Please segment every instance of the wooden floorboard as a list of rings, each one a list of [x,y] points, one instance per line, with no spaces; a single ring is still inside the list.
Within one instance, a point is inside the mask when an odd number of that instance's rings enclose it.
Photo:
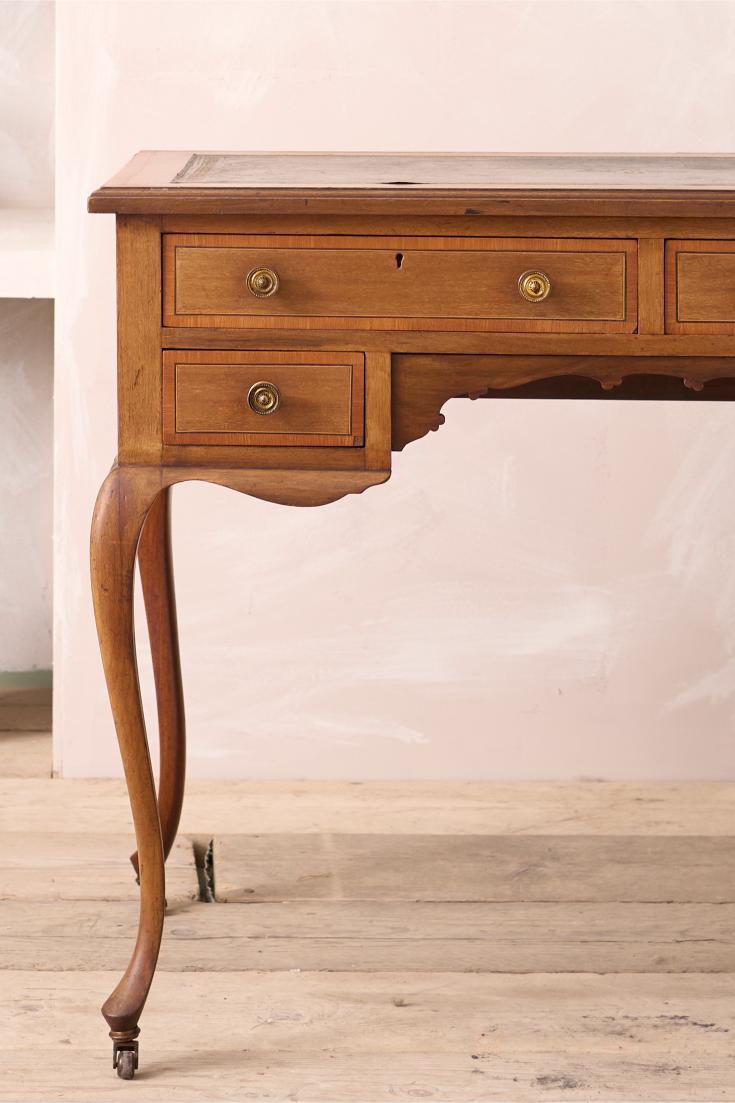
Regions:
[[[213,1052],[202,1049],[157,1058],[145,1051],[145,1065],[136,1076],[134,1089],[111,1073],[109,1057],[100,1059],[99,1048],[45,1049],[43,1060],[53,1062],[53,1073],[39,1074],[39,1053],[36,1049],[5,1054],[0,1099],[4,1103],[115,1103],[132,1097],[144,1103],[294,1103],[391,1103],[427,1100],[439,1103],[723,1103],[735,1102],[733,1059],[730,1055],[681,1058],[663,1051],[639,1060],[624,1056],[559,1055],[535,1052],[507,1056],[490,1052],[480,1055],[452,1055],[411,1049],[392,1055],[380,1051],[336,1056],[328,1052],[306,1054],[286,1048],[259,1059],[245,1046]]]
[[[725,837],[588,836],[416,835],[272,835],[215,837],[214,844],[214,887],[216,900],[229,903],[307,899],[487,901],[735,902],[735,845]]]
[[[143,1068],[135,1086],[136,1099],[176,1101],[213,1100],[394,1101],[398,1099],[534,1101],[540,1100],[675,1101],[735,1100],[735,1062],[731,1042],[735,1027],[731,978],[714,976],[497,976],[433,972],[425,974],[217,973],[161,974],[151,995],[141,1045]],[[106,1102],[132,1090],[112,1077],[108,1057],[100,1045],[101,1024],[91,1012],[117,978],[111,973],[49,974],[7,973],[0,1015],[3,1050],[0,1099],[24,1100]]]
[[[0,732],[34,732],[45,733],[48,744],[49,758],[51,753],[52,693],[49,687],[8,686],[0,684]]]
[[[138,890],[127,858],[133,845],[127,796],[121,781],[65,781],[34,777],[0,779],[0,1102],[9,1103],[102,1103],[135,1096],[139,1103],[189,1103],[254,1100],[311,1103],[394,1103],[398,1100],[625,1103],[735,1103],[735,822],[735,784],[315,783],[190,782],[181,835],[169,869],[167,919],[160,965],[142,1021],[141,1068],[133,1085],[118,1080],[110,1066],[110,1044],[98,1008],[117,982],[135,938]],[[191,839],[215,839],[214,886],[227,903],[200,903]]]
[[[102,835],[46,831],[31,833],[0,832],[0,902],[8,900],[35,901],[106,900],[138,900],[139,892],[129,855],[135,849],[134,838],[128,835]],[[177,840],[167,863],[167,898],[172,903],[199,899],[199,885],[193,848],[189,840],[182,838]]]
[[[546,782],[275,782],[192,780],[188,781],[181,823],[182,833],[209,837],[230,834],[370,833],[388,835],[417,834],[602,835],[735,835],[735,782],[649,783],[589,782],[550,783]],[[13,779],[0,777],[0,830],[35,831],[40,823],[53,821],[60,831],[120,832],[133,829],[124,781],[113,779]]]
[[[454,972],[532,973],[537,972],[735,972],[735,905],[690,904],[428,903],[387,902],[293,901],[240,907],[184,902],[168,908],[159,970],[174,972],[247,970],[278,971],[430,971],[437,963]],[[0,906],[0,970],[90,971],[125,968],[135,936],[138,912],[135,901],[40,901],[10,900]]]
[[[52,760],[51,735],[49,731],[4,731],[0,729],[0,777],[9,778],[43,778],[50,779],[52,775]]]

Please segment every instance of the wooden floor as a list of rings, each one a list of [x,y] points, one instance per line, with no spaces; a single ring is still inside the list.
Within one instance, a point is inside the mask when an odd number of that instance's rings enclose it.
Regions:
[[[139,1103],[235,1100],[378,1103],[400,1100],[486,1101],[669,1101],[703,1103],[735,1099],[735,785],[681,785],[425,783],[391,784],[197,782],[189,788],[182,832],[168,875],[169,912],[160,968],[142,1022],[140,1073],[133,1084],[117,1080],[99,1007],[126,963],[135,927],[137,890],[127,858],[131,849],[130,818],[121,782],[51,780],[48,736],[0,732],[0,984],[0,1099],[102,1103],[127,1097]]]

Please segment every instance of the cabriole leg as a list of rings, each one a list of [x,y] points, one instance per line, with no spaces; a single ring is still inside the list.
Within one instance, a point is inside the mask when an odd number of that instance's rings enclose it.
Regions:
[[[159,778],[158,801],[164,852],[164,858],[168,856],[175,840],[181,813],[184,794],[186,762],[185,719],[179,650],[171,544],[171,489],[167,487],[161,491],[148,512],[138,547],[138,561],[143,591],[151,650],[156,694],[159,737]],[[135,871],[139,873],[137,852],[131,858]]]
[[[106,680],[127,783],[135,829],[140,869],[140,909],[138,933],[133,953],[123,977],[102,1008],[113,1042],[113,1062],[122,1078],[132,1078],[137,1064],[138,1022],[152,982],[161,941],[165,902],[164,858],[159,814],[140,695],[133,626],[133,587],[136,552],[143,523],[160,490],[160,473],[154,470],[131,467],[113,469],[99,492],[94,514],[91,539],[91,573],[96,622]]]

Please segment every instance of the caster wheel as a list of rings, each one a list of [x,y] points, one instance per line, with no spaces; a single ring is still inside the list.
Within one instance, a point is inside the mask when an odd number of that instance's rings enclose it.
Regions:
[[[120,1078],[126,1080],[133,1080],[135,1072],[135,1054],[130,1050],[124,1050],[118,1055],[117,1066],[117,1073]]]
[[[127,1080],[132,1080],[138,1067],[138,1052],[137,1043],[133,1043],[133,1045],[127,1048],[122,1048],[114,1047],[113,1056],[113,1066],[117,1071],[118,1076],[122,1079]]]

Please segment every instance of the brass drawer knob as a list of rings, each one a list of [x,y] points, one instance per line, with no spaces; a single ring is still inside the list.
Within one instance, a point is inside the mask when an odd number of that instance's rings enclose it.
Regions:
[[[549,277],[544,272],[534,270],[525,272],[519,277],[518,286],[521,295],[527,302],[536,303],[543,301],[549,294],[551,290],[551,282]]]
[[[260,266],[251,270],[248,274],[246,280],[247,287],[250,293],[256,297],[261,298],[268,297],[276,293],[279,287],[279,277],[275,271],[265,266]]]
[[[247,401],[250,408],[255,414],[266,415],[274,413],[280,405],[281,401],[280,393],[275,384],[265,381],[260,381],[253,384],[248,391]]]

